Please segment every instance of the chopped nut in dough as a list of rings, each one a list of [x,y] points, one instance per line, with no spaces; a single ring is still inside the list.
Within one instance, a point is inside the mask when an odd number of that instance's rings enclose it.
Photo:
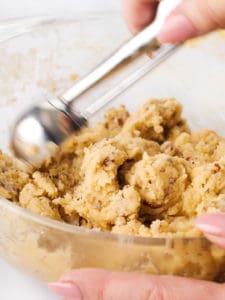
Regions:
[[[135,113],[130,115],[124,106],[117,109],[111,109],[106,113],[104,121],[91,128],[86,128],[68,138],[59,148],[54,156],[50,157],[39,166],[30,171],[22,169],[9,157],[0,152],[0,195],[35,213],[72,224],[117,233],[156,237],[170,236],[193,237],[201,236],[201,232],[194,227],[194,221],[196,217],[206,212],[225,212],[225,139],[219,136],[215,132],[205,129],[192,133],[181,115],[183,107],[174,99],[166,100],[150,100]]]

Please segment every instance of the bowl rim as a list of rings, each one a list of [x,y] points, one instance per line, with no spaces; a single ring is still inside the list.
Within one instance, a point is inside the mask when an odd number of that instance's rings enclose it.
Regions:
[[[187,243],[196,241],[209,244],[211,243],[204,237],[179,237],[175,236],[167,237],[149,237],[133,235],[118,234],[110,232],[105,232],[98,229],[90,229],[75,225],[51,219],[47,217],[36,214],[0,196],[0,208],[2,211],[2,207],[5,211],[9,211],[23,218],[35,223],[39,223],[39,225],[48,227],[54,229],[72,234],[80,235],[85,237],[86,235],[90,238],[101,240],[114,241],[127,244],[136,244],[156,246],[168,244],[169,242],[178,240]]]

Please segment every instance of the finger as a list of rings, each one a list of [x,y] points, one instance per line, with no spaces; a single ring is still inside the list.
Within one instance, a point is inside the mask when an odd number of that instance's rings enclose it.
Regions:
[[[155,16],[158,3],[158,0],[123,0],[123,8],[125,20],[126,20],[129,28],[131,32],[135,34],[136,33],[152,22]]]
[[[136,273],[114,272],[96,269],[83,269],[69,272],[62,277],[61,283],[53,283],[48,285],[50,290],[70,299],[95,300],[144,300],[148,299],[155,300],[176,300],[180,299],[185,300],[197,300],[201,299],[208,300],[218,300],[225,299],[225,285],[195,280],[169,276],[153,276]],[[61,288],[64,283],[65,287]]]
[[[225,27],[225,0],[207,0],[209,1],[202,0],[184,0],[173,12],[167,19],[162,30],[159,35],[158,38],[161,42],[166,43],[164,42],[177,43],[182,42],[190,38],[202,35],[216,29]]]
[[[214,243],[225,249],[225,213],[215,213],[211,214],[205,214],[199,217],[196,221],[196,227],[204,232],[206,237]]]

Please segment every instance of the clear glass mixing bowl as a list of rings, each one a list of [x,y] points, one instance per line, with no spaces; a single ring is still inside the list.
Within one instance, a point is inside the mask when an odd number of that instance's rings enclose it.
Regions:
[[[146,238],[118,235],[89,230],[51,220],[33,214],[4,199],[0,199],[0,255],[15,266],[48,281],[56,280],[63,272],[73,268],[88,267],[96,267],[113,269],[142,271],[154,274],[173,274],[213,280],[217,279],[225,271],[225,250],[220,249],[203,238]],[[0,105],[1,126],[0,131],[0,148],[8,152],[10,129],[15,120],[21,112],[36,101],[41,101],[51,94],[58,93],[71,85],[78,75],[82,76],[130,35],[119,15],[107,13],[101,14],[85,15],[73,20],[57,20],[38,26],[17,28],[16,33],[9,34],[11,38],[0,43],[0,72],[1,76],[0,87],[1,100]],[[189,42],[172,57],[111,102],[108,106],[115,106],[124,102],[131,111],[149,98],[176,97],[184,106],[184,114],[193,130],[203,127],[213,129],[223,135],[225,126],[225,97],[224,93],[225,47],[225,32],[213,33],[207,38]],[[124,74],[120,74],[101,87],[92,91],[91,97],[77,104],[81,109],[110,88],[116,85]],[[138,64],[147,63],[149,57],[142,57]],[[101,111],[92,122],[101,118]],[[126,72],[131,73],[132,68]]]

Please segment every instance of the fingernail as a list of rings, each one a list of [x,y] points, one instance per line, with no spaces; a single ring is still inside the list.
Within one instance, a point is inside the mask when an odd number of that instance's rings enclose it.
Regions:
[[[52,282],[54,283],[49,283],[48,286],[49,290],[64,297],[75,300],[81,300],[82,298],[81,292],[79,288],[75,283],[65,282]]]
[[[162,43],[177,43],[182,42],[197,35],[197,30],[191,22],[186,16],[182,15],[171,15],[166,21],[161,31],[158,36],[158,40]]]
[[[205,237],[209,240],[214,244],[215,244],[224,249],[225,247],[225,238],[209,234],[205,234]]]
[[[206,234],[217,235],[215,236],[225,237],[225,213],[215,213],[211,214],[205,214],[197,218],[196,222],[195,223],[197,228],[206,233]]]

